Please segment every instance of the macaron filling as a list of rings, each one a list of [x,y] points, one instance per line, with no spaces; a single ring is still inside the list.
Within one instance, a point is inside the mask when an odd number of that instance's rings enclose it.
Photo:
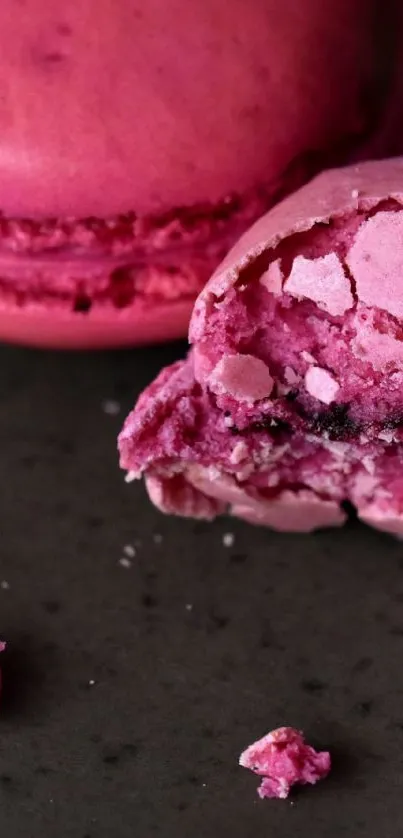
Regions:
[[[269,205],[268,196],[262,191],[254,190],[242,197],[230,196],[214,204],[201,204],[151,216],[138,216],[133,213],[109,218],[53,219],[42,221],[0,218],[0,302],[22,306],[33,304],[65,309],[87,316],[91,311],[111,306],[119,310],[129,309],[141,302],[152,304],[179,300],[194,300],[228,249],[239,236]]]

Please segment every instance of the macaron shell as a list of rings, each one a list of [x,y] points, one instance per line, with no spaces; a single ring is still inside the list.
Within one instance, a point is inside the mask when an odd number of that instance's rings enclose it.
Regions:
[[[112,308],[88,314],[78,314],[70,310],[47,308],[39,304],[22,307],[0,304],[0,333],[2,341],[35,347],[61,349],[94,349],[140,345],[159,341],[163,335],[166,340],[174,340],[183,337],[187,327],[192,306],[192,301],[186,299],[164,305],[149,306],[144,310],[140,308],[126,311],[119,311]]]
[[[241,192],[263,182],[278,190],[289,167],[300,159],[307,169],[318,148],[317,168],[324,153],[359,144],[369,130],[376,93],[366,96],[368,107],[363,105],[363,94],[372,89],[378,74],[375,40],[375,3],[364,0],[339,0],[334,16],[320,0],[255,0],[247,5],[241,0],[228,3],[149,0],[82,0],[61,6],[39,0],[3,0],[0,6],[0,39],[1,49],[0,162],[1,210],[9,216],[26,217],[108,216],[133,210],[141,214],[200,201],[216,201],[231,191]]]
[[[368,211],[389,197],[403,204],[403,158],[392,158],[384,161],[371,161],[343,169],[335,169],[321,173],[302,189],[292,194],[255,223],[236,243],[207,284],[196,301],[190,325],[189,336],[191,342],[195,342],[203,335],[206,319],[215,299],[226,293],[237,281],[242,272],[263,254],[272,250],[283,240],[289,236],[309,230],[317,223],[327,224],[331,220],[361,209]]]

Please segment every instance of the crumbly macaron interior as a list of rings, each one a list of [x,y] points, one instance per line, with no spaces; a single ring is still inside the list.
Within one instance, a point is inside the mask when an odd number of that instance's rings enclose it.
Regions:
[[[151,499],[164,511],[210,518],[229,507],[234,515],[282,529],[310,529],[343,522],[345,501],[354,505],[362,519],[395,532],[403,533],[403,454],[401,450],[403,406],[403,210],[398,203],[390,199],[369,212],[356,213],[315,225],[309,232],[293,234],[241,271],[236,284],[210,304],[203,337],[193,348],[186,361],[164,371],[153,385],[120,436],[123,467],[145,472]]]

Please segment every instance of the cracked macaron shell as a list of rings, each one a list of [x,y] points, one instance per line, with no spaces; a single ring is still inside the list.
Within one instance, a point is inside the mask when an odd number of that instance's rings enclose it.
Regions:
[[[258,259],[263,263],[263,256],[273,254],[280,243],[290,237],[310,230],[319,225],[327,225],[333,220],[354,215],[358,210],[368,212],[390,198],[403,207],[403,158],[393,158],[385,161],[371,161],[342,169],[334,169],[320,174],[302,189],[294,193],[277,205],[250,228],[230,251],[199,296],[195,304],[189,330],[189,337],[191,344],[204,340],[211,307],[239,282],[244,272],[255,265],[260,274]]]

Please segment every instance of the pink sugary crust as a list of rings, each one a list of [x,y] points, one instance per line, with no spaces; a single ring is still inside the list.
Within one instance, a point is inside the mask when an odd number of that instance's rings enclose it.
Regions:
[[[357,232],[354,243],[346,257],[346,262],[355,280],[357,297],[366,305],[381,308],[400,320],[403,316],[403,278],[401,270],[401,255],[403,244],[403,214],[394,212],[382,212],[364,222]],[[376,249],[372,246],[376,240]],[[382,284],[378,282],[382,275]]]
[[[335,316],[342,315],[353,306],[354,301],[349,281],[345,274],[341,263],[336,254],[329,254],[309,261],[303,256],[297,256],[294,260],[290,275],[283,285],[284,291],[299,299],[307,298],[314,301],[323,309]]]
[[[299,157],[306,156],[306,168],[346,153],[346,149],[360,148],[375,128],[382,111],[376,95],[379,71],[375,31],[375,5],[365,0],[339,0],[336,17],[316,0],[305,0],[302,12],[300,0],[284,0],[280,8],[275,0],[232,1],[231,10],[213,0],[189,4],[179,0],[141,2],[137,0],[77,0],[60,9],[43,0],[12,6],[7,0],[0,5],[3,106],[0,115],[0,164],[1,208],[6,215],[22,218],[108,216],[134,211],[142,215],[203,200],[214,202],[235,189],[239,193],[261,183],[262,173],[268,185],[277,184]]]
[[[222,298],[237,282],[243,271],[250,267],[264,253],[270,253],[283,241],[293,235],[307,231],[319,224],[328,224],[331,219],[338,219],[355,213],[359,209],[368,212],[382,202],[391,199],[403,206],[403,158],[382,161],[372,161],[344,169],[332,170],[320,174],[306,186],[275,206],[272,210],[256,222],[240,239],[225,258],[201,293],[195,305],[190,325],[189,337],[192,344],[203,339],[210,311],[216,299]]]
[[[329,774],[331,767],[331,758],[329,752],[317,752],[310,746],[306,744],[302,733],[290,727],[281,727],[268,734],[247,748],[241,755],[239,762],[241,766],[250,769],[256,774],[264,778],[258,790],[260,798],[287,798],[292,786],[296,784],[315,784]]]

